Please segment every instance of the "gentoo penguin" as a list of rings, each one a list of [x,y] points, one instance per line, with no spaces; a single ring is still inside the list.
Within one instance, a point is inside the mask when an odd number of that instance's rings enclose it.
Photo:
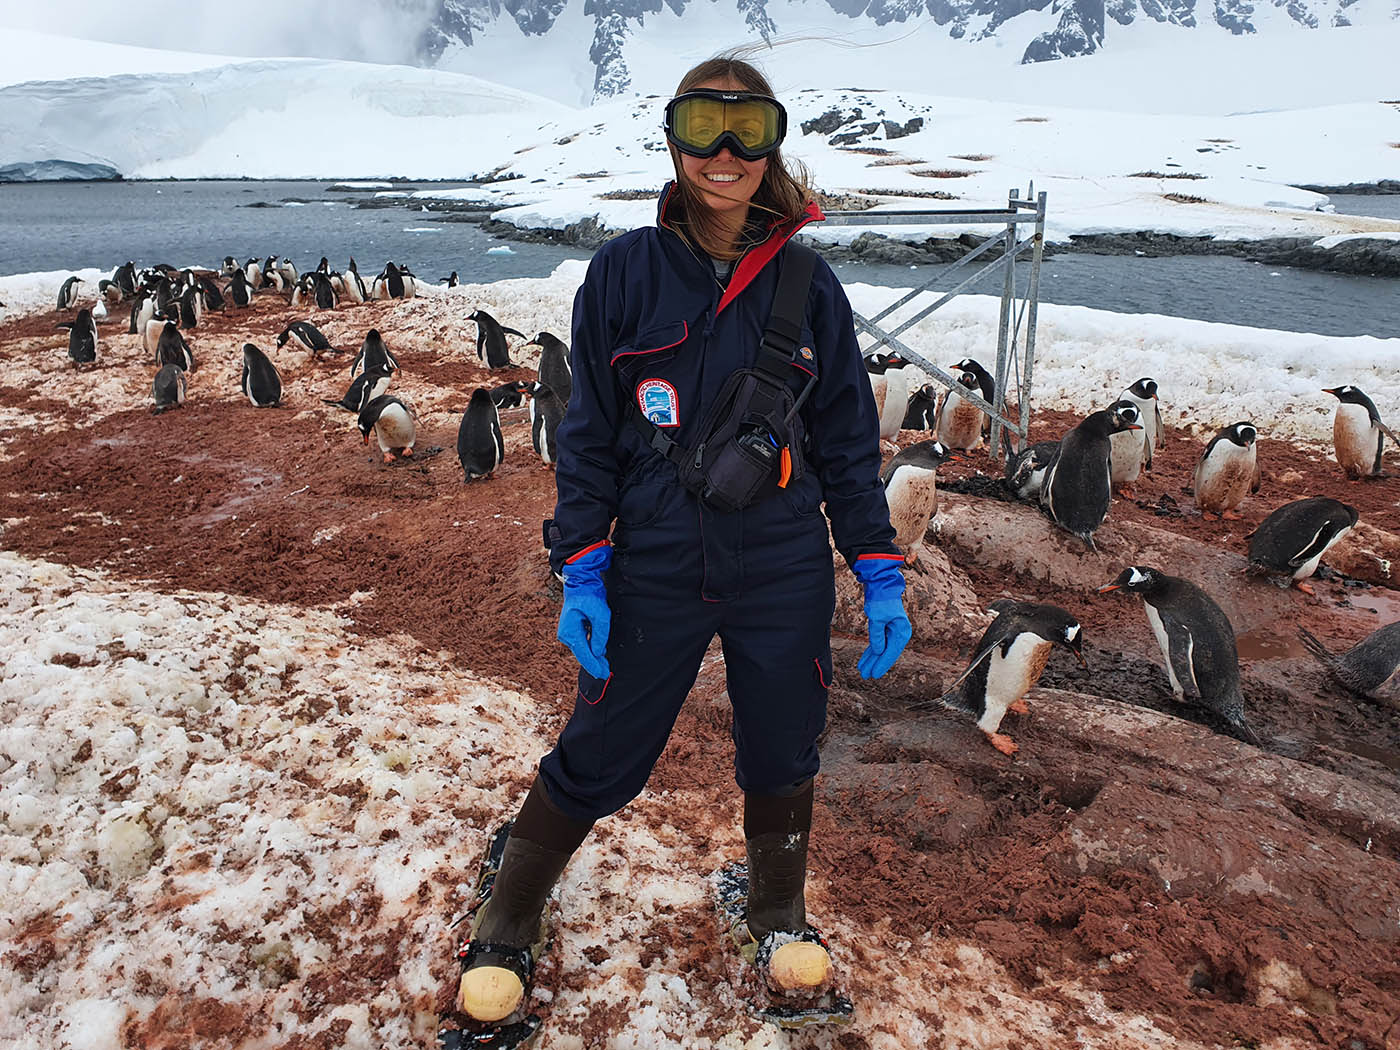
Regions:
[[[905,415],[908,399],[909,375],[904,368],[891,366],[882,372],[869,374],[870,381],[879,419],[879,438],[884,441],[892,441],[897,434]]]
[[[122,300],[136,296],[136,273],[133,260],[114,269],[112,281],[118,286]]]
[[[76,276],[70,276],[63,283],[57,295],[57,309],[61,311],[74,308],[77,302],[78,286],[83,283],[82,279]]]
[[[285,290],[285,282],[281,272],[278,267],[276,256],[267,256],[262,265],[262,282],[261,287],[270,287],[279,292]]]
[[[445,284],[449,288],[457,287],[459,283],[457,271],[453,270],[448,276],[439,279],[439,284]]]
[[[189,345],[173,322],[166,321],[157,340],[155,355],[157,365],[172,364],[184,371],[193,371],[197,367]]]
[[[312,272],[309,276],[314,286],[314,296],[317,309],[328,310],[334,309],[336,305],[336,296],[329,278],[325,273],[318,270]]]
[[[902,368],[908,363],[897,353],[885,354],[875,353],[865,358],[866,370],[871,374],[883,374],[891,368]]]
[[[1123,430],[1110,436],[1110,467],[1111,485],[1122,498],[1133,498],[1132,486],[1141,473],[1145,457],[1145,424],[1142,419],[1140,409],[1134,401],[1123,398],[1110,405],[1110,411],[1118,411],[1127,422],[1142,424],[1137,430]]]
[[[407,292],[405,279],[397,266],[391,261],[386,263],[384,268],[372,283],[372,298],[380,300],[387,299],[397,299],[406,297]]]
[[[1058,453],[1047,471],[1040,496],[1041,501],[1057,525],[1081,539],[1090,550],[1096,550],[1092,535],[1106,517],[1111,501],[1110,462],[1110,438],[1113,433],[1141,425],[1129,422],[1116,412],[1105,409],[1092,413],[1062,437]]]
[[[516,380],[494,388],[489,392],[492,400],[498,409],[505,408],[519,408],[525,396],[529,393],[532,385],[524,381]]]
[[[1223,718],[1239,738],[1256,745],[1259,741],[1244,719],[1244,700],[1241,690],[1237,647],[1232,624],[1217,604],[1199,587],[1184,579],[1170,576],[1152,567],[1133,566],[1123,570],[1114,581],[1097,589],[1101,594],[1122,589],[1139,596],[1143,601],[1146,616],[1163,655],[1172,692],[1179,703],[1189,697]]]
[[[92,307],[91,314],[93,320],[97,323],[105,323],[108,319],[108,312],[105,300],[100,295]]]
[[[1400,445],[1394,433],[1383,423],[1373,402],[1363,391],[1351,384],[1324,390],[1338,399],[1333,428],[1334,446],[1337,461],[1351,480],[1382,476],[1382,457],[1385,434]]]
[[[1323,554],[1355,526],[1359,518],[1356,508],[1327,497],[1311,497],[1286,504],[1270,514],[1250,537],[1249,564],[1256,571],[1271,571],[1288,575],[1293,585],[1308,594],[1314,594],[1311,586],[1303,582],[1315,572]]]
[[[392,462],[397,456],[410,457],[416,438],[416,429],[412,413],[402,401],[391,396],[381,395],[365,405],[358,414],[358,426],[366,445],[369,441],[369,435],[373,430],[386,462]]]
[[[315,325],[308,321],[293,321],[277,337],[276,344],[280,349],[292,340],[301,347],[311,352],[318,358],[327,353],[337,354],[341,352],[333,347],[327,338]]]
[[[1042,441],[1007,456],[1003,483],[1020,499],[1033,502],[1039,501],[1042,492],[1045,476],[1059,454],[1060,443],[1055,441]],[[1003,430],[1005,436],[1009,431]]]
[[[943,394],[938,416],[937,436],[948,448],[959,450],[973,450],[979,448],[982,443],[984,413],[977,405],[950,389]],[[964,389],[978,392],[978,379],[975,373],[963,370],[958,377],[958,384]]]
[[[1082,652],[1082,628],[1075,618],[1058,606],[1001,599],[989,606],[997,615],[982,637],[966,670],[942,697],[910,705],[914,709],[929,709],[938,705],[978,716],[977,725],[997,750],[1009,756],[1019,750],[1010,737],[997,732],[1007,710],[1022,714],[1029,713],[1023,698],[1038,681],[1054,646],[1070,651],[1084,668],[1088,666]]]
[[[1341,655],[1330,653],[1318,639],[1305,629],[1300,628],[1298,634],[1306,648],[1339,683],[1352,692],[1393,706],[1400,701],[1400,621],[1379,629]]]
[[[180,318],[180,326],[185,329],[194,329],[198,327],[201,311],[200,300],[197,287],[190,287],[173,301]]]
[[[489,478],[505,457],[504,443],[500,428],[498,412],[489,392],[484,388],[478,388],[473,393],[460,424],[457,440],[458,457],[464,472],[464,483],[478,478]]]
[[[78,311],[74,321],[59,323],[56,328],[69,330],[68,355],[73,363],[75,370],[88,366],[96,367],[98,338],[96,323],[90,311],[84,307]]]
[[[965,358],[952,366],[952,370],[971,372],[977,377],[979,393],[988,404],[996,405],[995,396],[996,386],[994,377],[975,359]],[[991,417],[984,412],[982,416],[983,437],[990,435]]]
[[[168,364],[161,367],[155,375],[152,391],[154,405],[151,414],[159,414],[183,403],[186,392],[185,372],[174,365]]]
[[[937,508],[936,469],[945,462],[957,461],[959,457],[937,440],[928,440],[912,445],[898,453],[882,470],[880,475],[885,491],[891,525],[895,528],[895,544],[906,551],[906,562],[916,562],[917,545],[922,542],[930,521]]]
[[[557,460],[556,432],[565,412],[566,407],[554,391],[542,383],[536,382],[531,390],[532,397],[529,404],[532,444],[545,466],[552,469]]]
[[[217,283],[209,275],[201,275],[198,279],[198,284],[205,309],[216,312],[222,311],[225,302],[223,292]]]
[[[345,395],[338,401],[322,399],[325,404],[358,414],[366,404],[387,393],[393,373],[384,368],[374,368],[355,377]]]
[[[255,291],[264,286],[263,274],[261,265],[256,258],[250,258],[244,266],[245,274],[250,290]]]
[[[1257,430],[1251,422],[1241,421],[1223,429],[1209,442],[1198,461],[1195,473],[1194,493],[1197,506],[1208,521],[1217,515],[1230,520],[1242,519],[1236,510],[1247,494],[1257,492],[1262,484],[1256,449]]]
[[[478,309],[470,313],[467,319],[476,322],[478,327],[478,339],[477,348],[478,358],[486,361],[488,368],[497,368],[512,367],[505,336],[511,334],[528,339],[523,333],[503,326],[483,310]]]
[[[910,430],[935,430],[937,418],[937,397],[936,388],[931,384],[924,384],[915,390],[908,398],[904,419],[901,424],[901,429]]]
[[[572,387],[571,371],[568,358],[569,348],[564,342],[548,332],[542,331],[528,344],[540,347],[540,358],[537,374],[538,382],[549,388],[559,399],[566,407],[571,397]]]
[[[284,283],[284,287],[288,287],[296,284],[299,276],[297,269],[289,258],[283,257],[274,261],[278,271],[281,275]]]
[[[243,268],[239,268],[234,271],[229,289],[229,295],[236,306],[245,308],[250,305],[253,292]]]
[[[226,256],[223,261],[221,268],[221,272],[228,277],[232,277],[235,271],[240,268],[233,256]]]
[[[354,258],[350,256],[348,268],[343,277],[346,288],[347,296],[357,303],[366,302],[371,296],[358,272]]]
[[[1154,450],[1163,446],[1166,434],[1158,399],[1158,384],[1151,377],[1142,377],[1123,391],[1119,399],[1133,402],[1139,411],[1139,420],[1143,427],[1143,468],[1151,472]]]
[[[120,288],[112,281],[108,279],[99,280],[99,295],[108,307],[114,307],[120,303],[122,299]]]
[[[243,362],[241,389],[254,407],[277,407],[280,403],[282,386],[279,374],[264,352],[252,343],[245,343],[242,348]]]
[[[327,257],[323,255],[321,258],[316,271],[328,275],[330,271],[329,261]]]
[[[350,370],[352,377],[362,370],[366,371],[375,369],[393,371],[400,369],[398,363],[387,347],[377,329],[370,329],[363,342],[361,349],[353,361]]]

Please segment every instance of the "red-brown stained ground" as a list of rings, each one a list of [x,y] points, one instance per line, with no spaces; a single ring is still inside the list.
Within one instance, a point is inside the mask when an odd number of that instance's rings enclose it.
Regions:
[[[133,375],[130,408],[90,419],[56,389],[0,387],[0,406],[24,406],[70,428],[26,434],[0,463],[0,510],[6,546],[22,553],[138,579],[157,587],[207,589],[308,606],[347,603],[342,610],[364,634],[406,632],[479,673],[517,684],[565,719],[573,695],[574,666],[554,637],[559,595],[540,546],[540,523],[553,507],[553,476],[531,451],[522,412],[503,414],[509,456],[492,480],[465,485],[455,457],[456,419],[473,389],[527,374],[524,370],[488,372],[469,348],[411,328],[412,307],[375,304],[313,318],[351,353],[368,327],[382,327],[420,401],[440,409],[421,420],[416,456],[389,466],[362,444],[350,416],[315,401],[344,392],[348,356],[322,363],[271,348],[281,325],[303,315],[264,299],[241,317],[209,317],[192,337],[202,365],[184,407],[153,418],[145,405],[152,370],[120,324],[105,326],[106,365]],[[853,665],[864,641],[838,638],[826,783],[817,808],[812,868],[846,894],[813,907],[840,910],[856,925],[912,936],[928,930],[974,943],[1085,1030],[1112,1035],[1059,985],[1075,979],[1099,991],[1110,1008],[1149,1016],[1165,1031],[1209,1044],[1255,1046],[1278,1034],[1326,1046],[1392,1048],[1400,1039],[1400,939],[1362,937],[1343,922],[1301,918],[1268,897],[1171,896],[1140,871],[1072,875],[1061,862],[1067,825],[1084,801],[1054,797],[1010,762],[994,776],[957,778],[962,803],[977,808],[979,833],[939,846],[923,839],[918,815],[890,808],[911,787],[887,772],[899,759],[863,751],[877,725],[910,717],[905,703],[929,695],[930,682],[903,664],[881,684],[860,683]],[[1187,487],[1201,441],[1175,431],[1138,487],[1138,504],[1116,502],[1112,520],[1139,520],[1243,552],[1245,533],[1284,499],[1322,493],[1354,503],[1365,520],[1400,532],[1399,480],[1350,485],[1323,455],[1265,439],[1260,446],[1266,489],[1245,505],[1246,523],[1204,522],[1192,512]],[[1289,756],[1393,790],[1400,716],[1342,694],[1301,660],[1259,678],[1245,668],[1245,691],[1290,689],[1294,713],[1261,718],[1256,728]],[[1076,602],[1095,676],[1082,676],[1053,659],[1044,683],[1170,709],[1156,653],[1139,610],[1110,594]],[[650,789],[682,788],[739,818],[721,671],[708,669],[681,718]],[[300,394],[279,410],[253,410],[227,379],[242,342],[250,338],[269,351]],[[0,326],[0,366],[46,353],[61,361],[67,340],[46,313]],[[1294,1010],[1260,1003],[1259,968],[1278,959],[1299,969],[1319,995]],[[222,1022],[199,1004],[173,1005],[157,1026],[189,1030]],[[1037,438],[1056,436],[1075,420],[1047,412],[1036,419]],[[1332,627],[1325,603],[1299,603],[1301,621]],[[688,920],[666,934],[678,949],[697,940]],[[866,1002],[879,1002],[880,988],[862,981],[857,967],[852,986]],[[585,1044],[602,1045],[609,1019],[594,1017]],[[996,468],[981,453],[946,476]],[[990,595],[1009,586],[972,568],[973,580]],[[1184,513],[1162,517],[1149,509],[1169,495]],[[924,653],[955,674],[959,655]],[[839,1046],[868,1046],[864,1037],[849,1032]],[[1023,596],[1055,599],[1045,588],[1025,587]],[[853,945],[854,959],[889,945]],[[1021,745],[1054,748],[1031,734]],[[1104,964],[1125,953],[1131,965]],[[132,1046],[151,1033],[131,1031]]]

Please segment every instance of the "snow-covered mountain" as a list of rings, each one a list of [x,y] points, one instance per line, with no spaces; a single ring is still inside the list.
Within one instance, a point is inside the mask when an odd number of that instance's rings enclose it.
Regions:
[[[565,34],[576,57],[587,47],[596,97],[622,94],[635,86],[628,53],[633,39],[647,36],[658,15],[667,12],[688,22],[700,11],[708,28],[719,13],[729,44],[768,44],[790,33],[810,34],[814,24],[834,35],[892,25],[909,30],[931,22],[949,37],[973,42],[1009,36],[1019,49],[1021,64],[1087,55],[1111,47],[1136,23],[1219,30],[1235,35],[1288,32],[1299,28],[1318,30],[1400,19],[1400,7],[1382,0],[1029,0],[811,0],[807,3],[784,0],[736,0],[732,9],[711,0],[497,0],[434,0],[435,7],[421,41],[425,62],[447,62],[449,66],[472,63],[460,53],[481,44],[503,22],[529,37]],[[1035,27],[1026,43],[1026,27]]]

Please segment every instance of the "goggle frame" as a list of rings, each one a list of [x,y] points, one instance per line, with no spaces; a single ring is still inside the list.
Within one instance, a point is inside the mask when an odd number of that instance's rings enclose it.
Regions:
[[[772,96],[757,93],[724,91],[712,89],[698,89],[677,95],[668,102],[665,111],[663,126],[667,140],[681,152],[698,158],[711,158],[727,147],[735,156],[748,161],[755,161],[768,156],[777,150],[785,139],[787,128],[787,114],[785,108]],[[746,146],[732,130],[726,129],[707,146],[702,148],[682,140],[675,131],[674,116],[679,104],[698,98],[707,98],[727,105],[749,102],[758,102],[771,106],[776,111],[777,127],[775,139],[771,144],[755,149]]]

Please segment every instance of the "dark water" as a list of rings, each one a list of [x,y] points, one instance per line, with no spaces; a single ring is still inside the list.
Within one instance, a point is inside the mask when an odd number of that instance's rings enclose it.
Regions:
[[[391,258],[431,282],[455,269],[467,283],[547,275],[564,259],[587,259],[588,250],[504,241],[489,237],[474,223],[449,222],[410,206],[376,209],[354,207],[371,194],[328,192],[329,182],[194,181],[182,182],[0,184],[0,274],[112,266],[125,262],[215,266],[228,254],[241,259],[277,254],[290,257],[300,269],[313,268],[323,253],[340,270],[354,254],[362,273],[376,272]],[[1400,280],[1357,277],[1267,266],[1224,257],[1147,258],[1062,253],[1044,261],[1041,301],[1134,313],[1154,313],[1253,326],[1334,335],[1400,336]],[[851,263],[836,267],[843,281],[909,287],[938,273],[940,267],[871,266]],[[1333,195],[1338,212],[1400,218],[1400,196]],[[999,294],[1000,278],[990,278],[970,291]]]
[[[1366,216],[1390,219],[1400,219],[1400,194],[1331,194],[1328,199],[1338,214]]]

